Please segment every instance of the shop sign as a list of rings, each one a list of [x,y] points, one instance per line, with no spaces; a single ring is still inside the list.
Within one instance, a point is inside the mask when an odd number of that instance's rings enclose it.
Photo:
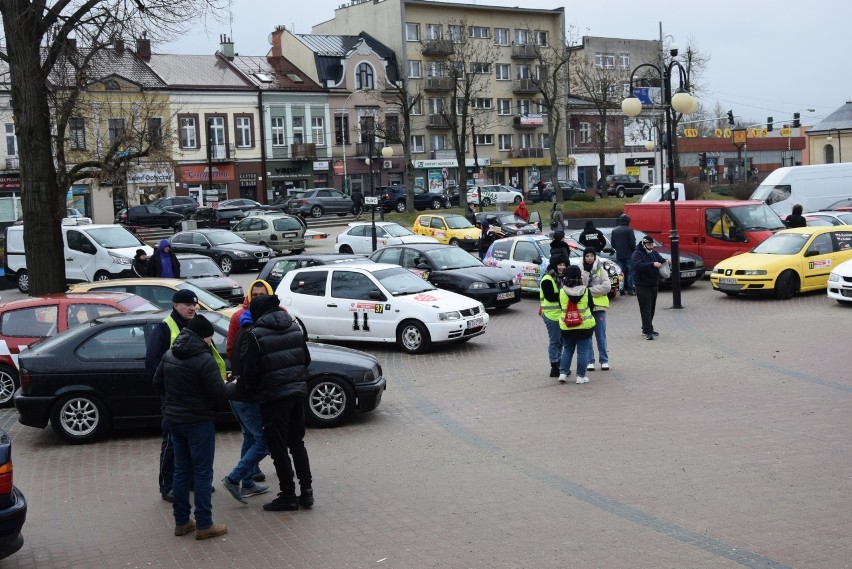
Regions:
[[[643,158],[627,158],[625,161],[627,167],[647,167],[655,165],[655,159],[651,157],[647,157]]]
[[[169,184],[174,183],[174,172],[139,171],[137,172],[129,172],[127,176],[127,184]]]
[[[20,182],[20,175],[2,175],[0,178],[0,189],[5,190],[20,190],[21,185]]]
[[[455,159],[440,159],[436,160],[413,160],[414,168],[419,169],[448,168],[454,168],[458,167],[458,161]]]
[[[303,179],[310,173],[303,171],[301,165],[297,165],[293,166],[280,166],[272,167],[270,171],[267,174],[267,178],[273,180],[299,179]]]
[[[205,183],[209,181],[210,177],[207,165],[185,165],[179,167],[182,178],[185,182],[192,183]],[[215,182],[234,181],[234,165],[219,165],[212,167],[212,180]]]
[[[329,161],[314,161],[313,163],[313,167],[314,171],[328,171],[329,169]]]
[[[239,182],[241,187],[257,187],[257,174],[253,173],[240,173],[239,176]]]
[[[527,126],[543,126],[543,118],[541,114],[528,114],[520,116],[520,124]]]

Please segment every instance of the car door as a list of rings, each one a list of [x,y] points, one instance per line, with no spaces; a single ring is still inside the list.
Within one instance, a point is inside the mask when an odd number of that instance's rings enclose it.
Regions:
[[[332,325],[332,320],[326,317],[333,301],[328,294],[328,282],[331,270],[320,268],[315,270],[305,270],[295,275],[288,285],[285,278],[276,290],[278,297],[285,301],[283,304],[294,316],[300,320],[309,338],[316,339],[327,339],[334,336]]]
[[[430,235],[445,244],[449,242],[448,228],[444,218],[435,216],[430,220],[430,227],[431,231]]]
[[[813,237],[804,249],[804,253],[796,256],[803,279],[801,285],[801,291],[826,288],[829,274],[832,268],[836,267],[838,254],[835,250],[835,246],[832,237],[832,232],[826,232]]]
[[[391,315],[384,312],[384,304],[389,300],[370,273],[344,269],[334,269],[332,273],[329,301],[327,305],[328,323],[337,337],[355,340],[373,338],[395,339],[395,332]]]
[[[72,229],[70,229],[63,234],[66,242],[65,253],[66,281],[87,282],[92,281],[97,270],[97,248],[83,232]]]
[[[431,223],[432,216],[426,215],[422,215],[418,217],[413,226],[413,233],[421,235],[435,237],[434,230],[430,227]]]
[[[251,243],[255,243],[250,233],[253,219],[255,218],[249,217],[243,219],[236,223],[232,230],[246,241]]]
[[[535,289],[539,288],[539,282],[542,275],[542,265],[543,261],[540,252],[533,241],[521,240],[517,240],[514,245],[507,268],[520,279],[522,288]]]

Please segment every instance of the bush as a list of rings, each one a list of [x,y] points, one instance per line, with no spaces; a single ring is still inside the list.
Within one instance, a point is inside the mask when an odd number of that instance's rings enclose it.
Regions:
[[[596,200],[595,196],[583,193],[576,193],[570,197],[570,201],[593,202]]]

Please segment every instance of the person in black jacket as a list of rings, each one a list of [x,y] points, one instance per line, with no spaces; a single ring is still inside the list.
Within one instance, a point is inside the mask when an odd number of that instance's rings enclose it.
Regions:
[[[213,524],[211,499],[215,440],[214,422],[218,402],[234,395],[235,383],[225,383],[226,368],[213,343],[214,327],[203,315],[196,315],[178,335],[171,348],[165,353],[153,379],[153,387],[164,399],[164,417],[169,423],[175,450],[174,500],[175,536],[181,536],[196,530],[196,539],[200,540],[218,536],[228,532],[225,524]],[[191,477],[194,482],[195,521],[191,519],[189,497]]]
[[[660,254],[654,250],[654,241],[652,237],[646,235],[637,247],[632,256],[632,261],[635,271],[635,285],[642,323],[642,333],[647,340],[652,340],[660,334],[655,331],[653,325],[657,296],[659,276],[659,268],[666,262]]]
[[[578,238],[578,242],[582,245],[584,249],[590,247],[595,249],[596,253],[601,253],[606,243],[605,237],[602,232],[596,228],[591,220],[587,220],[583,231]]]
[[[568,245],[564,240],[565,235],[563,231],[555,231],[552,235],[552,240],[550,244],[550,254],[551,262],[554,257],[558,255],[564,256],[566,258],[570,257],[570,249]]]
[[[255,326],[246,334],[239,348],[243,380],[260,407],[266,440],[279,481],[280,491],[277,498],[262,507],[268,511],[296,510],[301,506],[309,509],[314,503],[309,457],[304,444],[305,426],[304,398],[307,394],[307,368],[311,360],[301,329],[286,311],[279,308],[279,299],[275,294],[252,298],[249,308]],[[302,491],[297,499],[293,475],[294,467]],[[288,450],[293,459],[292,466]]]
[[[784,221],[788,228],[806,227],[807,224],[806,220],[802,214],[804,208],[799,204],[795,204],[792,208],[792,213],[785,218]]]
[[[143,278],[148,276],[148,256],[145,250],[141,249],[137,249],[132,265],[132,270],[135,276],[138,277]]]
[[[464,216],[473,226],[477,226],[475,204],[469,203],[465,211]]]
[[[623,281],[623,289],[625,294],[630,295],[635,295],[635,291],[633,270],[631,259],[633,252],[636,248],[636,240],[634,231],[630,226],[630,217],[623,213],[618,219],[617,227],[612,230],[610,238],[611,244],[616,253],[616,260],[622,270],[624,276]]]
[[[351,191],[351,198],[353,202],[353,206],[351,212],[355,217],[356,219],[360,219],[364,206],[364,201],[363,194],[360,189],[356,188]]]

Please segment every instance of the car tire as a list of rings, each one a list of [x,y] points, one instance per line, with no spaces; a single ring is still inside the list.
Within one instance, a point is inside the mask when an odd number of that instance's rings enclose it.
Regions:
[[[104,404],[96,397],[90,394],[70,394],[63,397],[55,404],[51,410],[50,422],[53,429],[60,438],[72,444],[85,444],[93,442],[105,435],[109,429],[110,419],[109,414]]]
[[[94,281],[97,282],[109,281],[111,276],[107,271],[98,271],[95,275],[94,277]]]
[[[310,208],[310,216],[316,219],[322,217],[323,213],[323,211],[321,207],[317,205],[314,206]]]
[[[307,422],[316,427],[330,428],[339,426],[346,422],[354,410],[355,404],[354,390],[347,379],[326,375],[314,379],[308,382],[308,392],[305,401],[305,410]]]
[[[15,404],[13,398],[15,391],[19,385],[19,376],[17,370],[8,366],[0,365],[0,408],[6,408],[11,407]]]
[[[625,192],[624,188],[618,188],[616,192],[616,196],[619,198],[624,198],[625,196]]]
[[[233,268],[233,260],[227,255],[223,255],[218,261],[217,263],[226,277],[230,274]]]
[[[400,348],[407,353],[412,354],[417,354],[426,353],[429,349],[431,345],[431,341],[429,333],[425,326],[421,322],[414,320],[406,320],[401,323],[397,330],[397,342]]]
[[[442,203],[440,199],[437,198],[432,201],[432,209],[434,210],[438,210],[442,208]]]
[[[292,249],[291,252],[291,254],[298,255],[302,254],[304,251],[304,249]]]
[[[454,246],[459,248],[460,244],[457,238],[451,238],[448,244]]]
[[[776,299],[783,300],[788,300],[793,297],[798,287],[798,278],[795,272],[790,270],[786,270],[777,278],[774,289],[774,295]]]
[[[522,201],[523,201],[523,198],[520,196],[516,196],[514,200],[514,204],[517,205]]]
[[[483,207],[487,207],[491,205],[491,202],[489,198],[484,198],[483,197],[482,202]]]
[[[400,213],[404,213],[406,210],[406,205],[404,201],[398,201],[397,203],[396,201],[394,208],[396,212]]]
[[[344,254],[353,254],[354,252],[351,246],[345,244],[340,246],[339,253]]]
[[[30,291],[28,274],[26,270],[19,270],[16,275],[16,282],[18,290],[22,293],[26,294]]]

